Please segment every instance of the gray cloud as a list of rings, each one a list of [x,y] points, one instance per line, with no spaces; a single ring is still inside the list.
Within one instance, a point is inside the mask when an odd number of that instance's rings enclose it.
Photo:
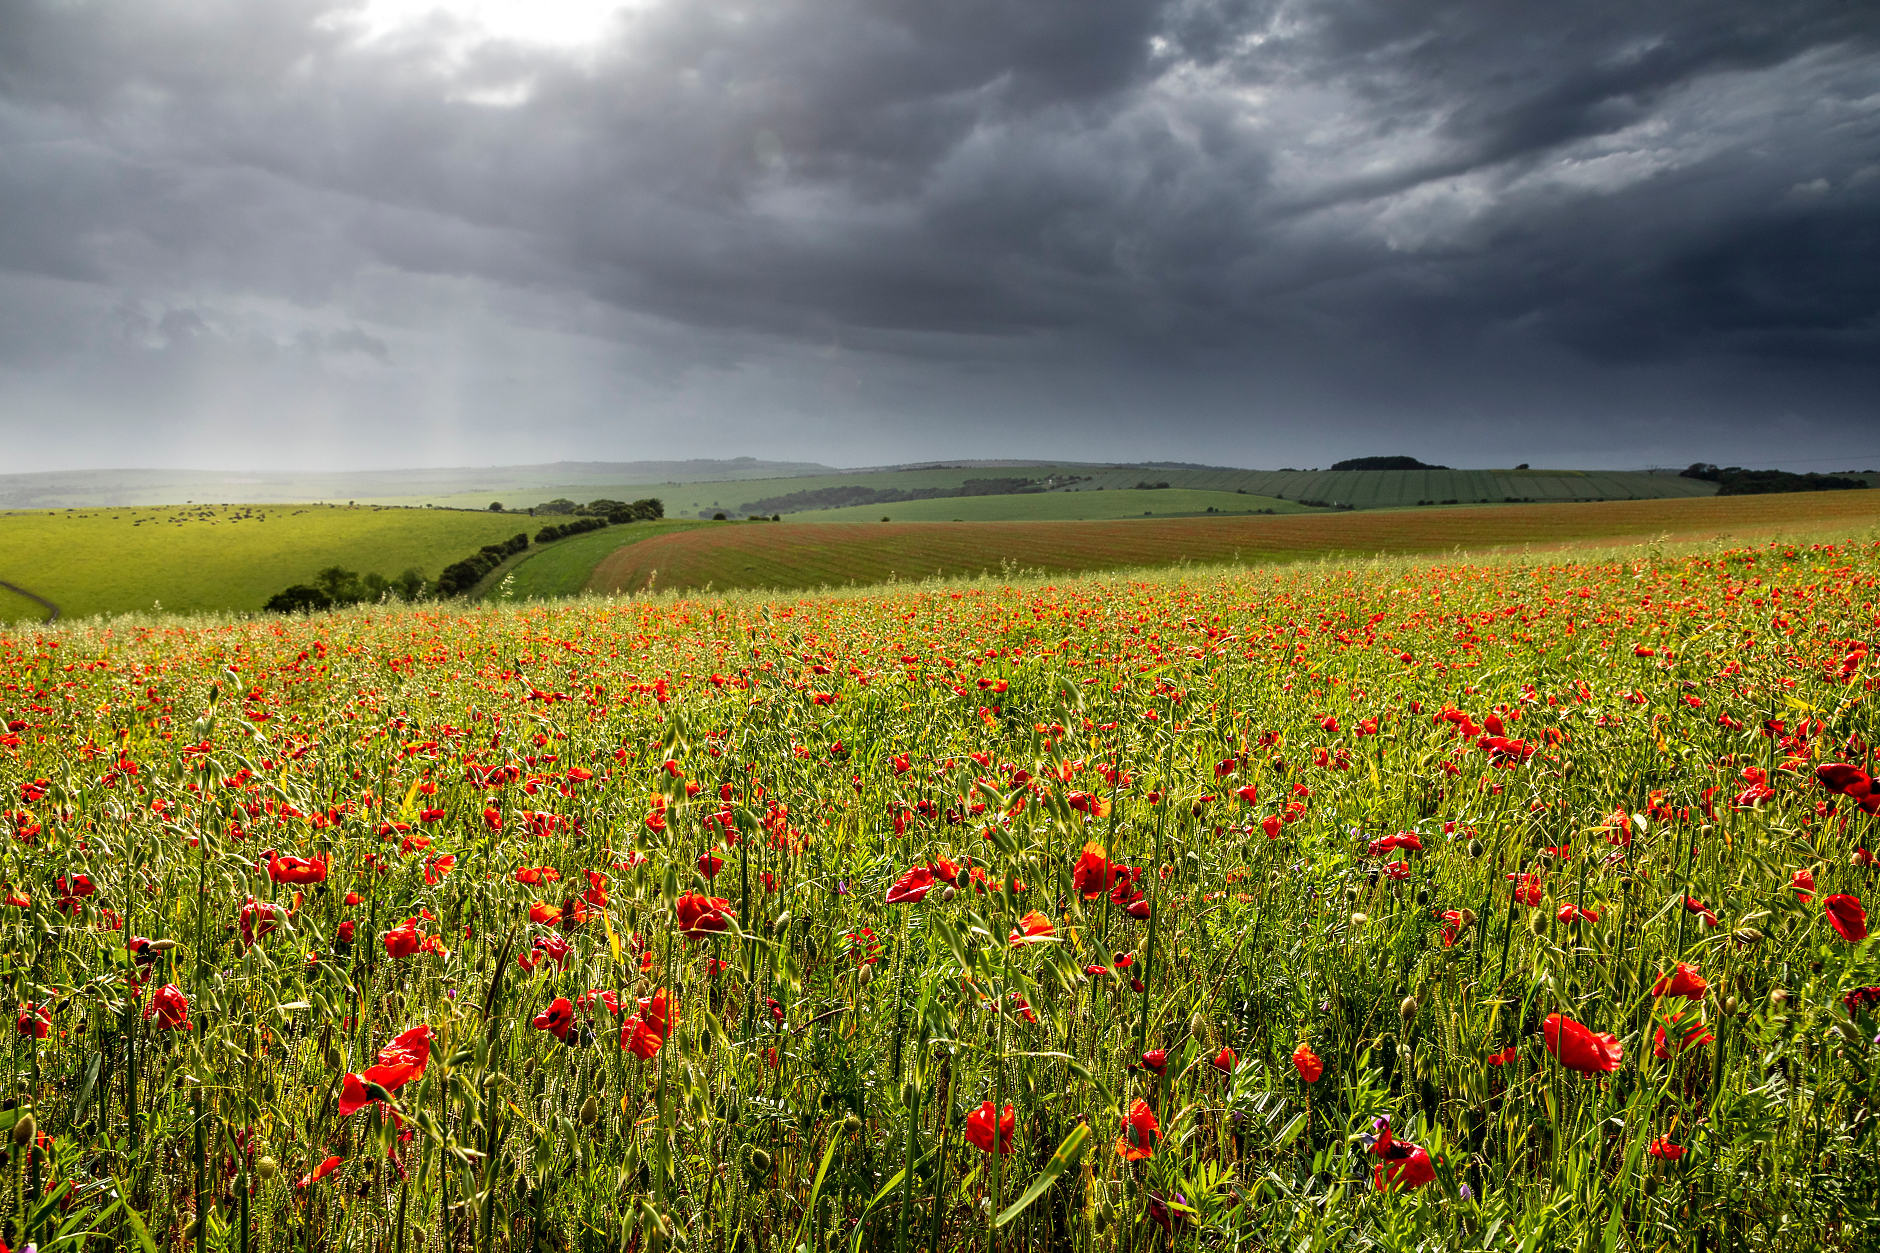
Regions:
[[[0,422],[23,464],[80,465],[101,442],[153,464],[409,464],[743,452],[849,461],[1005,453],[1298,464],[1397,449],[1458,463],[1766,460],[1777,429],[1787,462],[1880,452],[1872,405],[1880,375],[1880,18],[1839,0],[1526,6],[1474,3],[791,0],[757,6],[666,0],[622,14],[603,43],[573,51],[462,37],[436,25],[369,40],[341,0],[19,0],[0,9]]]

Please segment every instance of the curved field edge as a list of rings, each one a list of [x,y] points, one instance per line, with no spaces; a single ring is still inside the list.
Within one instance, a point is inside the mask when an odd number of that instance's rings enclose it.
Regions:
[[[584,590],[602,593],[745,588],[811,588],[1026,570],[1054,574],[1191,562],[1267,563],[1321,558],[1553,545],[1640,535],[1687,539],[1880,524],[1880,493],[1852,492],[1620,502],[1529,505],[1216,519],[1149,519],[1096,522],[913,523],[783,523],[764,527],[711,529],[655,538],[611,554],[598,565]]]
[[[469,599],[539,600],[578,595],[601,560],[618,550],[659,535],[714,525],[703,521],[669,520],[621,524],[531,547],[505,560],[482,578],[469,592]],[[503,585],[513,575],[513,582]]]

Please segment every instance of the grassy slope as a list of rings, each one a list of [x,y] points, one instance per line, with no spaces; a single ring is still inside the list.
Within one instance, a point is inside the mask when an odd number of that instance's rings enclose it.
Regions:
[[[514,576],[504,600],[548,599],[576,595],[583,590],[600,561],[620,549],[656,536],[705,527],[734,525],[692,521],[670,520],[624,524],[534,547],[500,566],[482,581],[474,594],[479,598],[494,598],[503,579]]]
[[[885,515],[896,521],[954,521],[1086,520],[1140,517],[1149,512],[1156,516],[1203,515],[1211,508],[1222,514],[1251,514],[1267,508],[1278,513],[1310,512],[1309,507],[1276,498],[1225,492],[1174,489],[1150,491],[1085,491],[946,498],[785,514],[785,520],[808,522],[872,522]]]
[[[413,566],[434,580],[445,565],[465,557],[484,544],[539,527],[537,520],[492,514],[434,510],[302,505],[104,509],[0,514],[0,576],[59,604],[67,618],[150,609],[156,601],[169,610],[259,609],[269,596],[331,564],[391,576]],[[10,595],[0,606],[8,621],[43,617],[39,608]]]
[[[601,563],[587,587],[593,591],[642,590],[653,577],[656,588],[787,588],[998,571],[1002,563],[1054,573],[1195,561],[1279,561],[1341,554],[1409,553],[1664,534],[1678,538],[1765,533],[1801,527],[1854,527],[1880,523],[1880,491],[1604,503],[1528,505],[1241,518],[1141,519],[1104,522],[914,523],[722,527],[657,538],[615,553]]]

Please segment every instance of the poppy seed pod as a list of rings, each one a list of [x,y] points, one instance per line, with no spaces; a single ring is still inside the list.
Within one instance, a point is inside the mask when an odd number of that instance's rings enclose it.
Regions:
[[[1471,839],[1468,844],[1467,849],[1469,856],[1473,858],[1479,858],[1483,855],[1484,849],[1480,839]]]

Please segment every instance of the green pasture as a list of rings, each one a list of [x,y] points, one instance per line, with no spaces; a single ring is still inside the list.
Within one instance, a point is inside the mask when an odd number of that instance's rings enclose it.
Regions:
[[[392,577],[413,566],[434,582],[444,567],[497,540],[540,529],[538,520],[496,514],[425,509],[304,505],[147,507],[0,512],[0,577],[57,603],[67,619],[162,608],[175,611],[260,609],[269,596],[332,565]],[[45,613],[38,605],[0,589],[0,621],[39,620]]]

